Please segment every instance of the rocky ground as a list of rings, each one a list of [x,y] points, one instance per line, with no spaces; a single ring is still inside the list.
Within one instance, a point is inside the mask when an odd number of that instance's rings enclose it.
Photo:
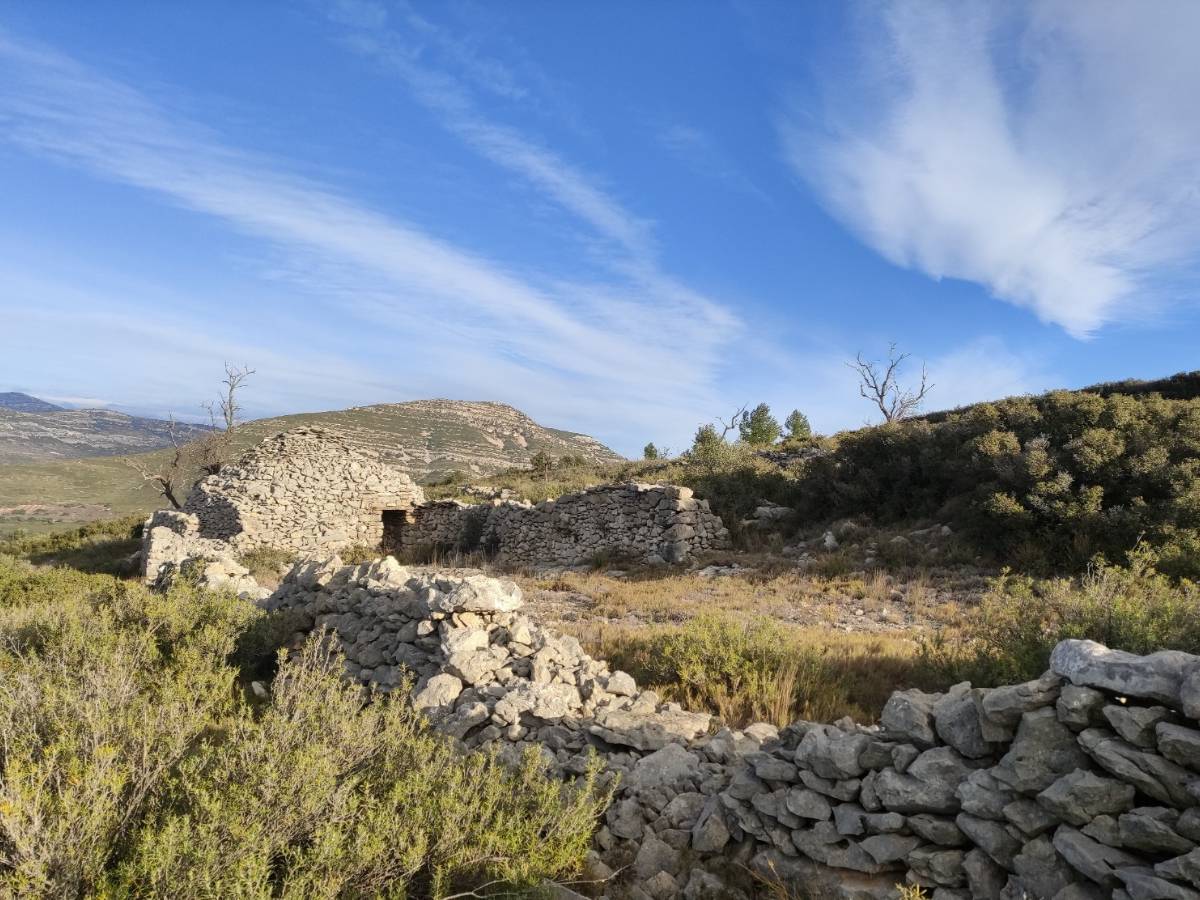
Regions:
[[[963,610],[979,602],[996,572],[962,557],[949,530],[937,524],[902,533],[882,532],[848,523],[839,524],[840,540],[832,529],[801,539],[755,551],[730,551],[694,559],[685,568],[668,570],[612,565],[586,570],[550,570],[504,573],[521,583],[529,610],[538,620],[561,628],[584,623],[633,627],[647,624],[678,623],[703,612],[716,610],[767,616],[791,626],[830,628],[856,634],[903,634],[926,631],[957,622]]]

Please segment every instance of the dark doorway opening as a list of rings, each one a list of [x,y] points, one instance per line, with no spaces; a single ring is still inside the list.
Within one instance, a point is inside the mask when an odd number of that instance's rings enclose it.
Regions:
[[[384,553],[394,553],[402,550],[402,535],[404,526],[408,521],[408,513],[404,510],[382,510],[383,533],[381,544]]]

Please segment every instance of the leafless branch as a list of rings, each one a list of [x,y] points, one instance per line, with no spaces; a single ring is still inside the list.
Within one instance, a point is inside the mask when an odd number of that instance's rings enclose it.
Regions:
[[[886,422],[894,422],[906,418],[919,408],[933,384],[929,383],[927,369],[923,364],[919,386],[912,388],[903,388],[898,381],[899,368],[911,354],[896,352],[896,343],[890,343],[886,367],[864,359],[861,352],[857,354],[855,360],[846,364],[858,374],[860,396],[876,405]]]
[[[154,467],[147,466],[136,457],[125,457],[124,461],[127,466],[137,472],[144,482],[154,484],[159,493],[176,509],[182,508],[175,491],[181,486],[185,456],[185,445],[181,441],[176,420],[171,414],[168,419],[168,436],[173,452]]]
[[[176,509],[181,509],[180,495],[188,491],[198,478],[217,473],[228,459],[232,446],[232,435],[240,423],[241,406],[238,401],[239,392],[245,382],[256,371],[246,366],[237,367],[226,362],[223,391],[216,401],[203,403],[201,407],[207,411],[211,429],[190,442],[184,442],[174,417],[169,417],[168,436],[173,452],[149,466],[135,458],[126,458],[125,463],[142,477],[143,481],[154,484],[160,494]]]
[[[721,438],[725,439],[730,432],[736,430],[739,426],[742,417],[746,412],[748,404],[745,404],[738,408],[728,421],[718,417],[718,421],[722,427]]]

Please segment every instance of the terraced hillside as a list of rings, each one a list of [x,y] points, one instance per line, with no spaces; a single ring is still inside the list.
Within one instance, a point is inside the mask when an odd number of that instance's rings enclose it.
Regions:
[[[309,423],[344,429],[354,441],[372,449],[419,480],[430,480],[456,470],[478,476],[509,467],[527,465],[534,454],[542,450],[554,457],[577,455],[595,463],[619,460],[620,456],[590,436],[543,427],[516,409],[500,403],[428,400],[261,419],[243,425],[236,438],[237,449],[244,449],[274,433]],[[161,504],[154,490],[141,484],[121,456],[0,465],[0,535],[20,528],[36,531],[109,516],[146,512]]]

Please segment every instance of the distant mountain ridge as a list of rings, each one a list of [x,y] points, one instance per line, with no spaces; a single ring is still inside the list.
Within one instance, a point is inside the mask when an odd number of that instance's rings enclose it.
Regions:
[[[0,408],[21,412],[35,412],[33,413],[63,411],[64,408],[24,393],[16,392],[2,392],[0,396]]]
[[[22,410],[0,404],[0,464],[22,463],[139,453],[171,446],[173,436],[182,441],[192,440],[210,429],[206,426],[133,416],[111,410],[93,409],[67,410],[19,393],[17,402],[27,406],[40,403],[49,409]]]

